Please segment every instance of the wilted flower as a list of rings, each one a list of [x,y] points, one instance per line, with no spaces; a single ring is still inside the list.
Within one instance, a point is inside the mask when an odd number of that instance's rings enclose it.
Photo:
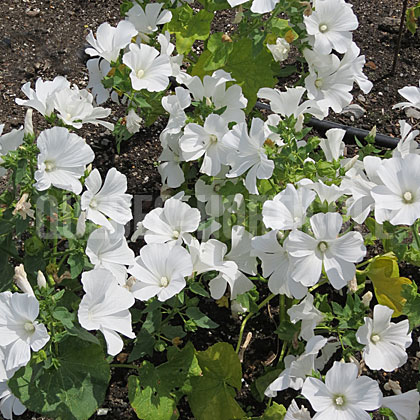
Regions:
[[[27,216],[34,218],[34,214],[35,214],[33,209],[31,209],[31,203],[27,201],[29,194],[27,193],[23,193],[21,197],[17,203],[15,208],[12,213],[14,215],[18,214],[23,218],[21,219],[25,220]]]
[[[26,293],[34,297],[34,293],[32,288],[27,278],[27,275],[23,264],[18,265],[20,266],[15,267],[15,273],[13,277],[13,279],[16,284],[22,292]]]
[[[129,132],[133,134],[139,132],[140,128],[141,128],[141,124],[144,120],[139,116],[137,115],[135,111],[131,108],[128,113],[128,114],[125,119],[126,123],[126,128]]]
[[[288,54],[290,50],[290,44],[283,38],[278,37],[275,44],[267,44],[267,48],[269,49],[272,54],[275,61],[278,62],[284,61],[288,56]]]

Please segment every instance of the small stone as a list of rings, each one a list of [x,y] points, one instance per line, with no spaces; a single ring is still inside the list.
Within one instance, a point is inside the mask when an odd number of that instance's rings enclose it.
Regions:
[[[366,112],[366,110],[359,105],[357,104],[353,104],[346,106],[342,111],[343,114],[350,114],[354,119],[358,119],[362,117]]]
[[[38,8],[32,8],[30,7],[26,9],[25,14],[31,17],[35,17],[36,16],[40,13],[40,9]]]
[[[410,107],[405,109],[405,113],[408,118],[420,119],[420,111],[419,111],[415,109]]]
[[[97,411],[97,415],[99,416],[103,416],[107,415],[110,409],[108,408],[99,408]]]

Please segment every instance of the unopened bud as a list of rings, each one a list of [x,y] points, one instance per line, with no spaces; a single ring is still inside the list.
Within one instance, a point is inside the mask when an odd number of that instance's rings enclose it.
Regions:
[[[24,135],[30,136],[34,136],[33,121],[32,122],[33,109],[32,108],[29,108],[26,113],[24,123]]]
[[[346,172],[350,170],[356,163],[359,157],[360,156],[356,155],[349,160],[346,163],[343,167]]]
[[[374,126],[369,133],[369,136],[375,138],[377,133],[377,131],[376,126]]]
[[[232,23],[235,24],[236,24],[240,23],[243,17],[243,8],[240,4],[237,10],[236,14]]]
[[[362,297],[362,302],[365,307],[369,307],[371,301],[373,297],[373,295],[371,291],[367,291]]]
[[[34,293],[32,288],[27,278],[27,275],[25,271],[24,266],[23,264],[18,265],[20,266],[15,267],[15,273],[13,279],[16,284],[23,292],[28,294],[34,296]]]
[[[39,270],[37,274],[37,284],[39,289],[45,288],[47,285],[46,279],[43,273]]]
[[[76,236],[79,238],[84,236],[86,228],[86,212],[82,211],[79,216],[76,226]]]
[[[358,369],[358,375],[359,377],[362,373],[362,367],[359,361],[352,355],[350,355],[349,358],[350,362],[354,364],[355,364]]]

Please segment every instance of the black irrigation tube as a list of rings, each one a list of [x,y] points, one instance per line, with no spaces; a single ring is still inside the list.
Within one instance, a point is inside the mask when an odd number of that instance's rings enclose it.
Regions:
[[[362,129],[347,126],[337,123],[324,120],[320,120],[316,118],[312,117],[307,123],[307,125],[313,128],[321,134],[325,134],[326,131],[333,128],[337,128],[342,129],[346,131],[343,141],[347,144],[356,144],[355,137],[360,141],[362,141],[369,135],[369,131]],[[395,148],[400,140],[386,135],[380,134],[376,134],[375,141],[375,145],[386,148]],[[264,103],[257,101],[255,108],[260,109],[271,111],[270,106]]]

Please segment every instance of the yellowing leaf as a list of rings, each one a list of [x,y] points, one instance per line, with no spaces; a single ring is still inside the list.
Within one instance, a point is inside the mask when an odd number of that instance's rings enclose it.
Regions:
[[[402,313],[402,309],[406,300],[406,299],[402,297],[402,285],[412,283],[408,278],[400,277],[397,259],[394,255],[389,256],[381,256],[373,260],[370,264],[367,271],[367,275],[374,285],[374,291],[379,304],[387,306],[394,310],[393,317],[399,317]]]

